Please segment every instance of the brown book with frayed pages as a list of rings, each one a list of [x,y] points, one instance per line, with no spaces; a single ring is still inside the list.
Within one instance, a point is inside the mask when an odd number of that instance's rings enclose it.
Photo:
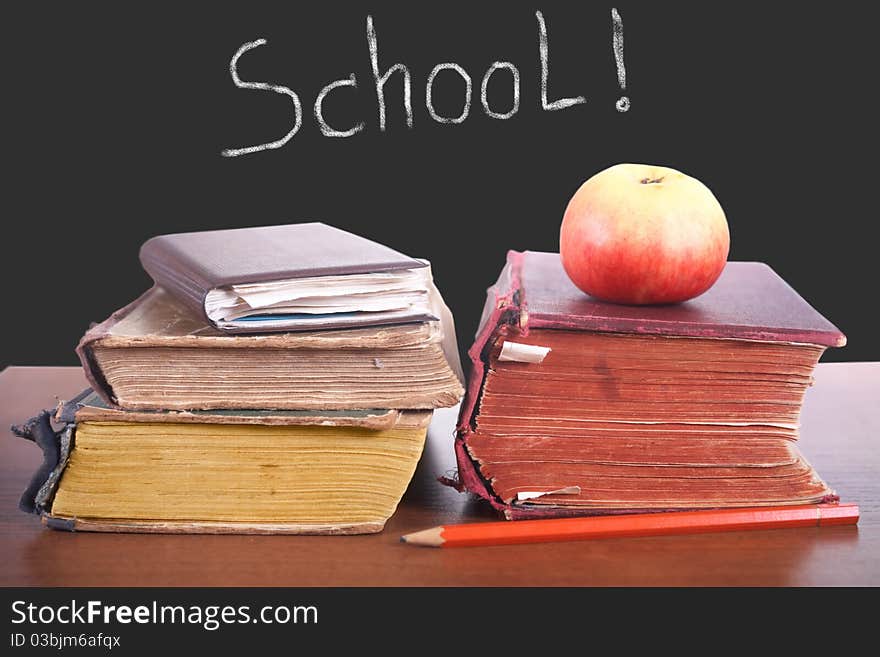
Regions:
[[[459,470],[457,485],[486,499],[509,519],[690,509],[818,503],[837,500],[836,495],[795,448],[801,404],[815,365],[827,347],[843,346],[846,338],[765,264],[730,262],[711,290],[691,301],[676,305],[641,307],[604,303],[581,292],[568,280],[557,253],[511,252],[497,284],[490,288],[476,342],[470,351],[473,366],[455,443]]]
[[[232,336],[207,324],[204,319],[161,288],[155,287],[90,330],[84,336],[76,350],[92,387],[110,404],[129,410],[256,409],[305,409],[320,410],[382,408],[403,409],[428,409],[456,405],[464,392],[452,317],[435,288],[431,285],[431,306],[438,320],[347,329]]]

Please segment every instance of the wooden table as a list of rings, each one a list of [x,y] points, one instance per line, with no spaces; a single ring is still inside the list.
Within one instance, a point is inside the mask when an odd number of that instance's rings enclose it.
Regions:
[[[38,447],[15,437],[5,428],[0,433],[0,585],[77,586],[201,586],[228,585],[281,586],[410,585],[880,585],[880,363],[820,364],[814,387],[808,392],[803,414],[802,452],[845,500],[862,506],[860,526],[779,530],[723,534],[443,550],[416,548],[398,542],[400,534],[445,523],[494,519],[485,506],[436,482],[436,476],[454,469],[452,443],[455,409],[438,412],[429,432],[427,447],[414,479],[400,507],[382,534],[356,537],[147,535],[68,533],[45,529],[37,518],[17,511],[17,500],[40,459]],[[0,420],[5,427],[25,419],[38,409],[53,406],[55,397],[68,398],[85,386],[78,368],[14,368],[0,372]]]

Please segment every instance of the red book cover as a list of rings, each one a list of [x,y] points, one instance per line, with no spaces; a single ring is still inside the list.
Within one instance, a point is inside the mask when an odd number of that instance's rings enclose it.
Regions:
[[[496,497],[478,471],[466,448],[467,437],[475,430],[477,410],[487,371],[488,353],[500,334],[511,332],[526,337],[532,329],[556,329],[571,331],[692,338],[732,339],[775,343],[816,345],[821,348],[843,346],[846,340],[843,334],[808,303],[766,264],[753,262],[729,262],[716,284],[704,294],[686,303],[664,306],[627,306],[602,302],[585,294],[573,285],[565,273],[557,253],[511,252],[496,284],[490,287],[475,341],[469,352],[472,365],[466,396],[461,408],[455,443],[459,472],[459,486],[488,500],[510,518],[577,514],[583,511],[560,508],[523,511],[504,503]]]

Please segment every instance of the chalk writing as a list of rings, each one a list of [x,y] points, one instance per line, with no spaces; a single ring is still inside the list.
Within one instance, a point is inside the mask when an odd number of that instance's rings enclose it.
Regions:
[[[238,61],[245,52],[267,44],[266,39],[259,39],[255,41],[243,44],[234,55],[229,66],[230,74],[236,87],[246,89],[269,91],[289,96],[294,104],[294,125],[286,135],[276,141],[249,147],[225,149],[220,153],[224,156],[233,157],[270,149],[276,149],[285,145],[300,129],[302,122],[302,109],[299,97],[296,93],[287,87],[259,82],[249,82],[241,80],[237,72]]]
[[[435,65],[425,78],[425,108],[429,117],[439,124],[461,124],[471,116],[473,85],[471,74],[457,63],[449,61]],[[373,18],[369,14],[366,18],[366,33],[367,49],[376,97],[379,131],[384,133],[388,129],[386,96],[394,93],[386,94],[386,84],[399,76],[402,86],[401,100],[405,113],[405,122],[408,129],[414,128],[414,116],[412,98],[413,74],[406,64],[398,62],[384,68],[380,64],[379,44]],[[480,104],[485,116],[498,120],[510,119],[519,112],[521,100],[521,77],[519,68],[511,61],[493,61],[480,79]],[[262,38],[242,44],[234,54],[228,67],[234,85],[241,89],[273,92],[288,97],[294,106],[293,124],[285,135],[274,141],[252,146],[224,149],[220,153],[226,157],[234,157],[282,147],[290,141],[303,126],[301,97],[289,87],[275,84],[242,80],[237,69],[244,54],[267,44],[266,39]],[[333,138],[350,138],[364,131],[368,125],[361,120],[347,128],[331,125],[325,117],[324,105],[332,93],[336,103],[345,101],[346,95],[360,93],[356,74],[352,72],[346,76],[329,83],[316,94],[313,107],[313,116],[321,135]],[[550,55],[547,23],[541,11],[536,11],[540,73],[540,109],[549,112],[565,110],[588,102],[585,95],[550,99]],[[454,89],[450,74],[441,75],[445,70],[456,74],[465,83],[461,112],[453,116],[440,115],[435,106],[436,88]],[[623,21],[617,9],[612,7],[612,44],[618,84],[622,92],[627,92],[627,73],[624,61]],[[512,104],[506,112],[491,107],[488,95],[489,82],[502,69],[510,73]],[[620,113],[629,111],[631,105],[629,95],[621,95],[614,105]],[[351,90],[343,93],[344,88]]]

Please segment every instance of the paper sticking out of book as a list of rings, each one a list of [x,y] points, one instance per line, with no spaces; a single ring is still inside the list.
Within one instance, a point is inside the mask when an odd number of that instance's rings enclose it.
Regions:
[[[140,262],[156,283],[214,327],[232,335],[348,328],[435,321],[438,315],[429,263],[406,255],[370,239],[318,222],[172,234],[153,237],[141,247]]]
[[[498,360],[502,361],[532,363],[537,364],[541,363],[550,352],[552,348],[506,341],[503,344]]]
[[[431,267],[423,267],[399,271],[311,277],[232,285],[209,290],[205,300],[205,309],[209,319],[220,327],[244,327],[257,322],[263,327],[275,325],[282,327],[321,325],[332,319],[345,323],[346,318],[361,320],[364,316],[373,319],[377,324],[417,316],[433,317],[430,304]]]
[[[569,486],[564,488],[548,491],[524,491],[518,492],[516,497],[517,501],[525,501],[549,495],[578,495],[582,492],[580,486]]]

